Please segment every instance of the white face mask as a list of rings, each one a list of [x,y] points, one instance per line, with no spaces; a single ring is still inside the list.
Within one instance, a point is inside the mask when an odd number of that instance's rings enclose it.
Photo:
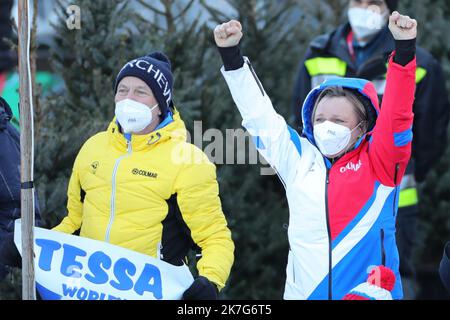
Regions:
[[[358,39],[365,39],[376,34],[384,27],[387,22],[388,18],[387,11],[382,14],[373,11],[373,10],[358,8],[350,8],[348,12],[348,18],[353,31]]]
[[[345,149],[349,144],[351,137],[352,132],[359,127],[361,123],[352,130],[351,130],[345,126],[334,123],[329,121],[326,121],[322,123],[314,126],[314,136],[317,146],[323,155],[327,157],[332,157],[337,155]]]
[[[138,133],[145,129],[152,121],[152,111],[159,105],[157,104],[151,108],[146,105],[130,99],[125,99],[116,103],[115,112],[116,117],[124,132],[125,133]]]

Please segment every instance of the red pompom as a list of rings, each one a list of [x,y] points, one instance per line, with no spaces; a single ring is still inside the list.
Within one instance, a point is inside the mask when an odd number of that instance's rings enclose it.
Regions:
[[[342,300],[370,300],[369,298],[362,296],[358,294],[348,293],[350,294],[345,295]]]
[[[373,268],[368,277],[368,278],[367,282],[373,285],[375,285],[391,292],[395,284],[396,278],[392,270],[388,268],[381,265],[374,268]]]

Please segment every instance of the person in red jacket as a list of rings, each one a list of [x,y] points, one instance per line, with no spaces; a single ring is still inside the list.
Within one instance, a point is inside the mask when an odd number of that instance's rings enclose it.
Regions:
[[[386,86],[386,64],[387,58],[395,48],[395,42],[388,28],[388,15],[398,7],[399,0],[348,0],[348,21],[329,33],[316,36],[310,43],[300,63],[292,96],[292,112],[296,127],[302,127],[301,108],[310,90],[319,85],[325,80],[335,77],[363,78],[374,83],[378,96],[382,100]],[[413,110],[415,116],[413,128],[414,136],[412,155],[400,188],[399,205],[396,234],[401,263],[400,268],[406,297],[413,299],[418,289],[415,278],[415,266],[413,258],[418,244],[419,197],[416,183],[423,182],[444,153],[447,146],[447,131],[450,115],[450,108],[443,69],[440,63],[426,50],[418,45],[417,50],[416,92]]]
[[[243,125],[256,140],[257,149],[277,172],[285,187],[290,212],[288,233],[290,248],[288,258],[285,299],[341,299],[358,285],[367,279],[367,274],[373,265],[384,265],[394,271],[396,280],[392,292],[393,299],[401,299],[403,295],[395,235],[395,226],[400,182],[411,155],[413,113],[412,108],[414,99],[416,70],[415,41],[417,34],[417,21],[395,11],[390,18],[389,28],[396,41],[396,50],[389,59],[386,90],[381,110],[374,85],[367,80],[343,78],[330,79],[310,92],[303,106],[302,116],[305,125],[302,137],[277,113],[249,61],[241,55],[238,45],[242,37],[242,25],[237,21],[231,21],[216,27],[214,34],[224,65],[222,72],[237,106],[243,118]]]

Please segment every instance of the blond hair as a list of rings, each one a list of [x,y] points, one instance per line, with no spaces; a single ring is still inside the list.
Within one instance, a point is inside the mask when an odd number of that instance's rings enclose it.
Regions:
[[[314,120],[318,104],[325,98],[338,97],[344,97],[354,106],[354,110],[356,114],[358,120],[358,124],[361,123],[361,130],[365,133],[368,129],[368,116],[367,111],[362,101],[358,97],[352,90],[346,89],[340,86],[334,86],[326,88],[322,91],[316,101],[314,106],[311,120],[314,125]]]

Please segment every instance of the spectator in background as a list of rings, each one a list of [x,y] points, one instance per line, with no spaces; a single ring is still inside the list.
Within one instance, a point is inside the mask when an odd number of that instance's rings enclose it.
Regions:
[[[21,264],[21,259],[13,241],[14,227],[14,220],[21,218],[20,202],[21,190],[20,167],[20,138],[19,133],[10,123],[12,115],[11,109],[4,99],[0,97],[0,279],[4,278],[8,272],[7,266],[19,267]],[[35,199],[35,219],[36,225],[40,225],[40,214],[37,197]]]
[[[396,9],[399,0],[350,0],[348,14],[349,22],[339,27],[331,33],[319,36],[312,41],[300,67],[295,87],[293,103],[296,125],[303,127],[300,114],[302,105],[311,89],[319,85],[326,79],[338,76],[363,78],[371,81],[375,86],[381,101],[386,88],[386,69],[388,57],[395,48],[395,42],[388,28],[388,18],[390,13]],[[447,144],[447,130],[450,112],[445,85],[445,80],[441,66],[426,50],[417,47],[416,97],[413,109],[415,115],[413,127],[414,138],[413,143],[412,158],[400,185],[399,208],[397,220],[397,240],[400,256],[400,272],[403,278],[406,299],[415,299],[415,270],[413,264],[413,250],[416,246],[418,213],[418,195],[415,183],[424,181],[429,171],[438,161],[444,152]]]

